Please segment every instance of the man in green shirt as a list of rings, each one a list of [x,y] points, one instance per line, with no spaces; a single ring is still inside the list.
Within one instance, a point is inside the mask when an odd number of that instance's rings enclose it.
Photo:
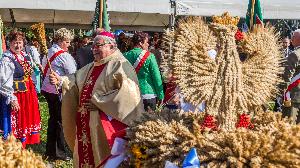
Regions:
[[[154,55],[148,51],[149,43],[148,44],[149,39],[147,33],[139,32],[134,35],[132,39],[132,44],[133,42],[134,47],[133,49],[123,54],[132,65],[135,69],[139,81],[139,85],[142,95],[145,110],[147,111],[151,110],[154,111],[156,107],[156,104],[160,104],[164,97],[162,81],[161,76],[156,59]]]

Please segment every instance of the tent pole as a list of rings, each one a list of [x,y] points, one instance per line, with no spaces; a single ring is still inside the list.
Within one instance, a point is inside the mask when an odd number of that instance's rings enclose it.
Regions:
[[[174,29],[175,24],[176,10],[176,0],[170,0],[171,9],[169,17],[169,29],[172,30]]]
[[[169,19],[169,29],[170,31],[174,31],[175,27],[176,11],[176,0],[170,0],[170,6],[171,4]],[[173,51],[172,51],[174,40],[173,42],[169,42],[168,44],[169,46],[168,45],[169,49],[169,57],[172,57],[173,53]],[[166,58],[167,60],[172,58]]]
[[[52,43],[53,45],[53,42],[55,39],[54,40],[55,36],[55,30],[54,26],[55,24],[56,10],[54,10],[53,14],[53,18],[52,22],[53,26],[53,30]]]
[[[12,9],[9,9],[10,14],[12,22],[12,27],[15,28],[16,21],[14,17],[14,14]]]

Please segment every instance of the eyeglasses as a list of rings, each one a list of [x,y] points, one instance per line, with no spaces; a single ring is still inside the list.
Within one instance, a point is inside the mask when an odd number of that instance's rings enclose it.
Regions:
[[[95,43],[97,44],[93,44],[92,47],[101,47],[107,44],[110,44],[108,43]]]

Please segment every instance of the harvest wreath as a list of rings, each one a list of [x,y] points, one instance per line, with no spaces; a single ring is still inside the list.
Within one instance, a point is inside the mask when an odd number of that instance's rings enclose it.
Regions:
[[[176,30],[165,32],[164,43],[168,58],[164,63],[173,73],[177,84],[187,101],[195,105],[205,102],[206,106],[205,111],[201,113],[185,113],[177,111],[162,110],[152,114],[146,114],[143,119],[130,128],[127,133],[129,140],[128,150],[131,157],[130,163],[136,167],[156,167],[181,166],[186,167],[194,165],[188,162],[188,157],[195,157],[191,159],[197,166],[206,167],[300,167],[300,126],[292,124],[290,120],[282,117],[280,113],[262,111],[260,107],[267,102],[276,92],[276,85],[279,81],[280,65],[280,55],[278,43],[278,36],[271,26],[256,25],[250,32],[239,32],[237,25],[239,18],[230,16],[227,12],[221,16],[213,16],[213,23],[207,24],[199,17],[189,17],[180,21]],[[217,54],[215,58],[210,57],[208,51],[215,50]],[[240,61],[240,54],[246,55],[246,60]]]

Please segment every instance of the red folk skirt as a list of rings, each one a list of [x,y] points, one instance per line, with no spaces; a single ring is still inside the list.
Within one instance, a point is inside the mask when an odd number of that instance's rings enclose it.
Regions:
[[[39,132],[41,128],[41,121],[39,107],[38,99],[34,84],[33,83],[30,76],[26,82],[27,91],[21,92],[15,92],[14,94],[17,98],[20,107],[20,111],[11,111],[11,119],[12,133],[17,139],[21,140],[24,148],[27,144],[35,144],[40,142],[40,134]]]

